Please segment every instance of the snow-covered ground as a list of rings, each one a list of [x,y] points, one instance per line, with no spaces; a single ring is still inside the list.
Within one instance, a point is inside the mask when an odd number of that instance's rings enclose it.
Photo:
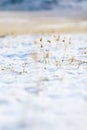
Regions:
[[[54,34],[50,35],[44,35],[28,36],[28,35],[0,37],[0,130],[87,130],[87,36],[86,34],[60,35]]]

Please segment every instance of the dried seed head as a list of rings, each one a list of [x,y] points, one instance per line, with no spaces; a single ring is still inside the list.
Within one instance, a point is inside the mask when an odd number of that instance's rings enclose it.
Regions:
[[[45,56],[47,58],[49,58],[49,53],[46,53]]]
[[[0,70],[4,71],[6,69],[3,68]]]
[[[56,40],[57,41],[61,40],[60,39],[60,36],[58,36]]]
[[[49,43],[51,43],[51,41],[49,40],[46,41]]]
[[[42,43],[40,47],[43,48],[43,47]]]
[[[42,36],[40,39],[40,42],[42,42],[43,38],[42,40]]]
[[[49,50],[46,50],[44,53],[44,58],[49,58]]]
[[[73,63],[75,61],[75,57],[73,57],[70,59],[70,63]]]
[[[65,42],[65,38],[61,41],[64,42]]]

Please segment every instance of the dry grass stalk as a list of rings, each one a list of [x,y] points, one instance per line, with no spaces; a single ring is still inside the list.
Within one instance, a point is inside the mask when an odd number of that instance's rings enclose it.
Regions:
[[[73,56],[70,60],[70,64],[71,64],[75,61],[75,57]]]

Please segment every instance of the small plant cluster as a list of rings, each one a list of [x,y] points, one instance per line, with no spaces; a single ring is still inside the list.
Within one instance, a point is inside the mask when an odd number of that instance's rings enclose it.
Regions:
[[[51,40],[50,37],[47,39],[42,38],[44,37],[40,37],[39,41],[35,41],[34,43],[38,46],[40,53],[40,54],[37,52],[31,54],[33,54],[32,56],[37,62],[37,60],[43,63],[45,67],[44,67],[45,69],[47,64],[52,65],[52,64],[56,66],[58,66],[63,65],[61,64],[65,61],[67,54],[67,50],[70,48],[71,44],[71,38],[68,39],[68,41],[65,37],[63,38],[62,39],[60,35],[53,35],[55,36],[51,36]]]
[[[79,68],[80,67],[82,63],[86,63],[87,65],[87,62],[85,61],[80,60],[75,57],[77,56],[72,56],[70,52],[71,50],[72,45],[72,41],[70,37],[69,38],[63,37],[65,36],[55,35],[50,35],[46,36],[42,36],[38,38],[38,39],[33,42],[33,45],[34,49],[31,48],[32,51],[30,55],[28,56],[31,57],[32,61],[31,61],[34,65],[36,68],[37,70],[37,67],[42,67],[43,69],[47,69],[47,67],[52,67],[57,68],[61,66],[61,67],[66,64],[71,65],[75,65]],[[27,61],[23,61],[20,65],[18,63],[18,68],[21,68],[19,69],[14,68],[17,66],[16,64],[12,62],[13,63],[8,63],[8,65],[2,64],[0,67],[0,71],[6,72],[4,71],[10,71],[14,73],[20,74],[29,73],[29,64],[28,59]],[[87,48],[83,48],[83,52],[82,52],[83,54],[81,55],[87,55]],[[39,63],[42,66],[38,66]]]
[[[72,50],[72,41],[70,37],[68,38],[58,35],[53,35],[49,36],[46,40],[45,37],[40,37],[39,40],[34,42],[36,46],[37,45],[39,49],[39,52],[41,53],[36,52],[38,53],[35,53],[34,59],[37,61],[42,62],[44,65],[45,70],[46,68],[46,66],[48,65],[52,66],[50,65],[54,65],[54,68],[56,65],[56,67],[64,65],[65,62],[65,64],[68,63],[70,65],[75,65],[79,68],[81,64],[86,63],[87,63],[86,61],[79,60],[76,56],[71,55],[70,51]],[[83,48],[83,54],[81,55],[86,55],[87,53],[87,48]]]

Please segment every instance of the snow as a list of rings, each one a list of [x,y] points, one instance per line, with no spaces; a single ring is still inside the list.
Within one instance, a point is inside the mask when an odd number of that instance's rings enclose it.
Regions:
[[[87,70],[87,34],[74,34],[68,35],[70,34],[62,35],[54,34],[48,35],[35,35],[27,36],[29,35],[12,36],[0,37],[0,130],[78,130],[76,129],[83,130],[87,130]],[[45,56],[49,53],[48,57]],[[43,45],[41,48],[41,44]]]

